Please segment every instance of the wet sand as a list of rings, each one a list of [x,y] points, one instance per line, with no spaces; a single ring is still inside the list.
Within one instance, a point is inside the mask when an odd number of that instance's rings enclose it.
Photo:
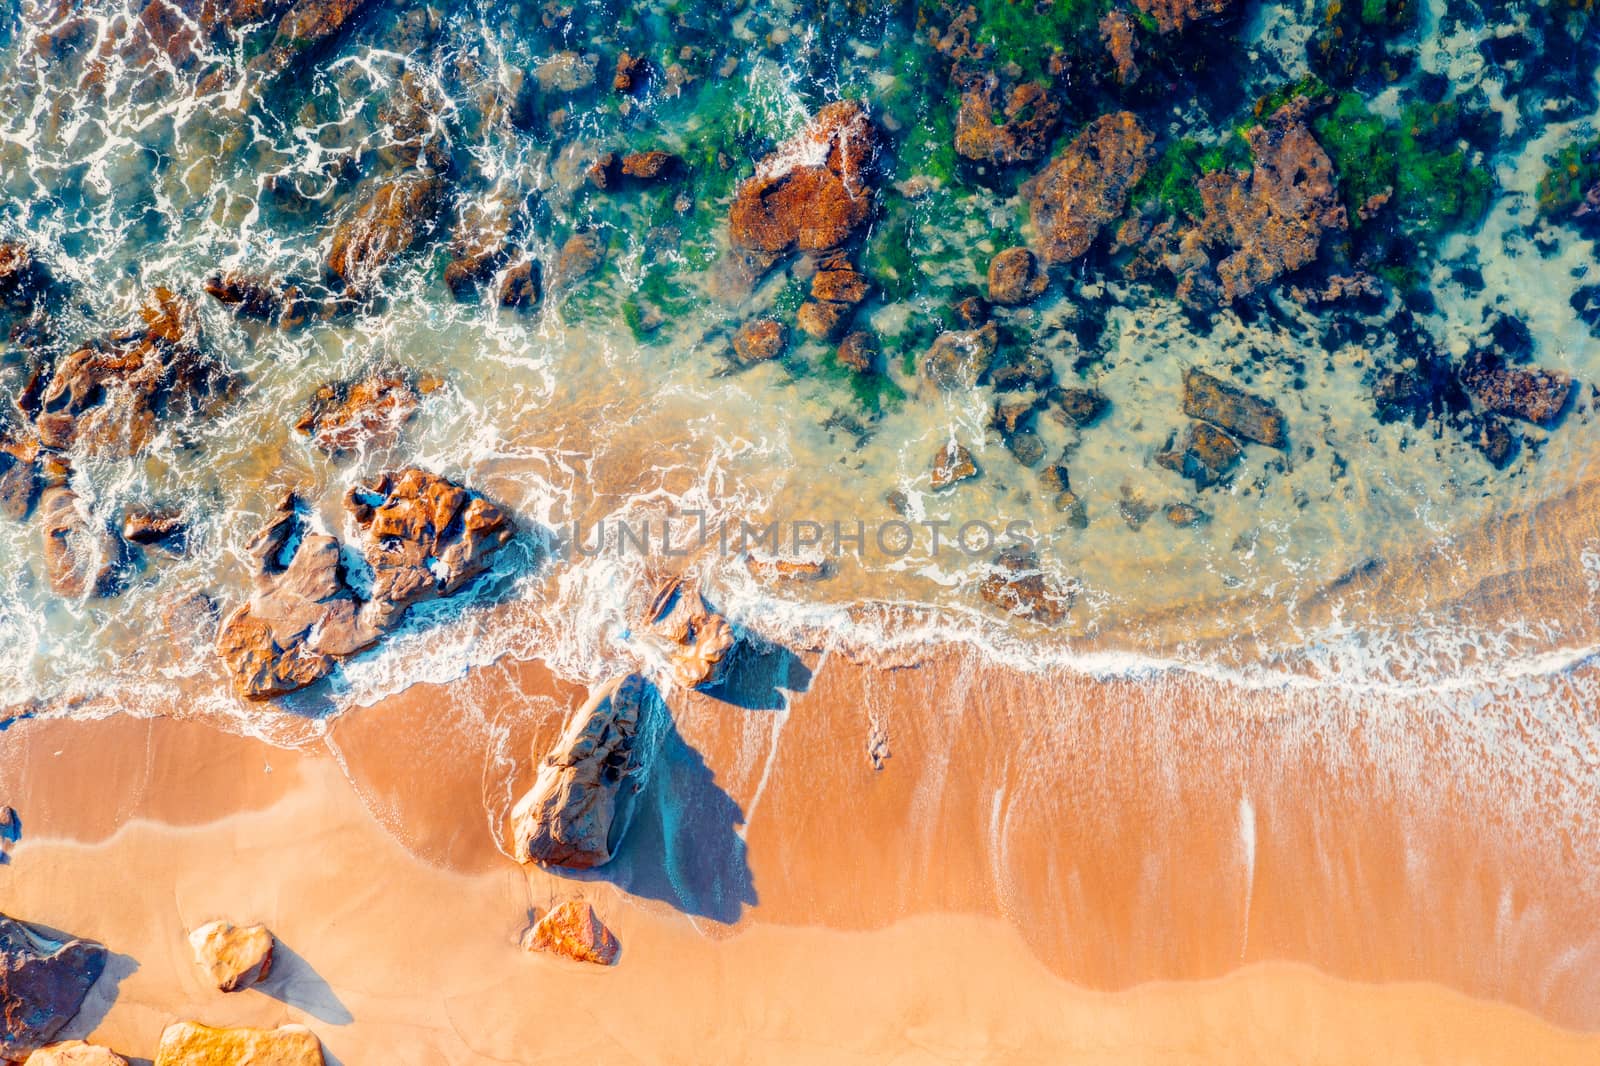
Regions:
[[[501,664],[447,687],[423,686],[343,716],[295,752],[176,719],[14,722],[0,751],[0,791],[21,813],[24,837],[0,875],[0,910],[105,942],[118,956],[75,1029],[129,1054],[149,1056],[167,1021],[311,1024],[340,1062],[1062,1061],[1151,1062],[1590,1062],[1600,1053],[1600,943],[1593,934],[1595,850],[1575,801],[1594,795],[1593,775],[1556,786],[1526,761],[1556,738],[1530,735],[1483,759],[1463,722],[1422,704],[1341,711],[1325,693],[1245,693],[1184,677],[1105,683],[1059,674],[1021,675],[951,652],[897,671],[776,651],[743,663],[726,698],[672,696],[674,721],[625,849],[603,874],[570,879],[516,866],[496,847],[506,811],[579,691],[535,664]],[[268,922],[289,950],[266,988],[228,997],[204,987],[183,939],[187,928],[221,916]],[[573,896],[591,899],[624,943],[620,965],[604,971],[523,953],[516,943],[531,914]],[[866,753],[875,727],[892,752],[880,771]]]

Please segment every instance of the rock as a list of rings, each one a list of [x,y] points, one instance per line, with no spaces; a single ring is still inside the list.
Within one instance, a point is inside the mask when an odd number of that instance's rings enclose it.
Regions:
[[[278,20],[271,42],[246,65],[247,74],[260,86],[270,85],[304,53],[336,35],[367,5],[368,0],[295,0]],[[265,16],[273,15],[286,5],[274,0],[244,0],[233,4],[202,4],[200,10],[227,10],[237,12],[217,20],[214,24],[230,29],[265,20]],[[196,88],[196,95],[207,95],[225,90],[232,80],[233,68],[219,65],[200,80]]]
[[[479,288],[486,283],[514,252],[510,237],[521,206],[521,199],[515,192],[501,188],[485,196],[471,200],[462,208],[452,231],[450,247],[453,258],[444,271],[445,282],[457,302],[473,299]]]
[[[1036,433],[1029,431],[1021,431],[1004,436],[1004,442],[1007,448],[1024,467],[1034,467],[1044,458],[1045,446]]]
[[[838,334],[845,324],[850,305],[825,301],[805,300],[796,311],[796,325],[801,331],[818,340],[829,340]]]
[[[237,928],[230,922],[218,920],[196,928],[188,935],[196,963],[221,992],[235,992],[265,980],[271,972],[275,940],[266,927],[260,924]]]
[[[1054,379],[1054,368],[1048,359],[1034,353],[1013,351],[991,363],[988,373],[989,381],[997,392],[1013,391],[1023,389],[1048,390]]]
[[[389,448],[396,443],[404,426],[415,414],[423,397],[443,386],[441,379],[404,370],[378,368],[361,378],[328,384],[319,388],[294,426],[297,431],[308,436],[317,448],[330,456],[337,457],[366,448]]]
[[[755,174],[739,186],[729,217],[731,244],[758,276],[790,253],[818,255],[844,247],[869,219],[875,201],[869,175],[878,153],[878,135],[863,106],[848,100],[824,106],[802,130],[756,166]]]
[[[47,292],[51,283],[50,273],[28,245],[14,241],[0,241],[0,307],[18,313],[29,313]]]
[[[8,434],[0,434],[0,513],[16,521],[24,521],[31,512],[41,487],[39,477],[37,440],[31,437],[14,437]]]
[[[1131,190],[1145,174],[1154,139],[1131,112],[1121,112],[1101,116],[1080,133],[1061,154],[1022,187],[1029,204],[1031,224],[1037,236],[1040,255],[1048,263],[1066,263],[1087,253],[1103,227],[1121,215]]]
[[[378,156],[388,167],[396,169],[414,168],[422,161],[434,172],[443,172],[451,165],[442,115],[449,107],[449,102],[429,78],[419,75],[414,67],[407,66],[402,72],[397,84],[380,100],[376,116],[388,134],[388,140],[379,144]]]
[[[724,617],[712,610],[698,590],[683,590],[680,579],[672,579],[659,588],[653,601],[648,620],[651,631],[667,640],[672,646],[669,656],[671,675],[675,683],[685,689],[716,685],[722,678],[735,640],[733,629]]]
[[[185,1021],[169,1025],[162,1033],[154,1066],[290,1066],[321,1066],[324,1062],[320,1043],[312,1031],[300,1025],[286,1024],[274,1029],[233,1028],[215,1028],[194,1022]]]
[[[1032,426],[1038,403],[1038,397],[1031,395],[997,397],[994,403],[989,424],[1005,437],[1028,429]]]
[[[970,85],[962,94],[955,124],[954,147],[959,155],[978,162],[1000,165],[1033,163],[1043,158],[1062,119],[1063,107],[1046,89],[1033,82],[1026,82],[1002,94],[997,77],[989,76]]]
[[[1100,390],[1090,388],[1070,387],[1058,390],[1053,396],[1055,412],[1064,423],[1084,428],[1096,422],[1110,406],[1110,401]]]
[[[1483,416],[1473,428],[1469,436],[1470,443],[1479,450],[1495,469],[1505,469],[1516,456],[1520,441],[1505,419],[1491,413]]]
[[[1068,525],[1077,529],[1086,529],[1088,524],[1086,505],[1072,490],[1064,490],[1055,497],[1053,504],[1056,510],[1066,515]]]
[[[650,60],[644,56],[634,56],[627,52],[622,52],[618,59],[612,85],[615,92],[625,94],[631,94],[642,90],[652,73]]]
[[[80,939],[57,941],[12,918],[0,914],[0,1016],[4,1023],[0,1030],[0,1059],[20,1060],[47,1044],[76,1015],[89,991],[103,971],[108,957],[104,946]]]
[[[308,532],[294,496],[288,494],[280,501],[273,521],[245,544],[253,566],[251,598],[224,621],[216,645],[232,676],[235,691],[246,698],[259,699],[280,695],[312,684],[327,674],[338,659],[373,645],[382,634],[365,625],[358,616],[359,603],[343,572],[337,538]]]
[[[1204,488],[1224,478],[1237,463],[1242,453],[1240,446],[1225,432],[1206,422],[1191,422],[1181,447],[1176,445],[1176,434],[1170,437],[1165,446],[1155,457],[1158,464],[1192,480],[1198,488]]]
[[[1118,83],[1125,86],[1136,82],[1140,72],[1136,61],[1137,49],[1137,38],[1134,20],[1126,11],[1112,10],[1101,18],[1098,25],[1101,40],[1116,66],[1116,75]]]
[[[1048,276],[1040,270],[1035,255],[1025,247],[1012,247],[1001,252],[991,261],[987,274],[988,297],[991,302],[1003,305],[1018,305],[1026,303],[1042,295],[1048,286]]]
[[[638,180],[656,180],[670,177],[682,169],[682,160],[674,154],[659,150],[648,151],[628,154],[621,159],[620,172],[623,177]]]
[[[932,463],[931,487],[935,490],[940,490],[961,481],[976,477],[979,472],[968,449],[953,440],[948,443],[936,454]]]
[[[575,52],[567,51],[552,55],[539,64],[534,73],[541,89],[546,93],[557,92],[569,93],[578,92],[593,86],[596,80],[596,69],[593,61]]]
[[[40,393],[34,423],[41,445],[61,452],[78,445],[95,454],[122,458],[138,453],[152,439],[162,419],[212,413],[232,392],[233,378],[198,349],[198,327],[192,305],[163,288],[156,288],[141,313],[143,326],[118,332],[68,354],[55,365]]]
[[[113,594],[123,558],[121,545],[108,529],[80,510],[78,496],[66,486],[51,486],[40,496],[39,519],[46,573],[52,590],[59,596],[76,599],[86,596],[101,597]]]
[[[129,1066],[128,1061],[105,1047],[88,1044],[79,1039],[50,1045],[34,1052],[25,1061],[25,1066]]]
[[[533,788],[519,800],[512,812],[513,851],[518,861],[580,869],[601,866],[613,857],[631,818],[635,801],[646,780],[655,728],[652,716],[665,713],[654,687],[639,674],[616,678],[595,690],[587,701],[570,716],[559,739],[541,761]]]
[[[746,570],[759,580],[767,582],[808,582],[822,580],[832,576],[833,568],[829,561],[816,559],[782,558],[763,557],[752,554],[746,557]]]
[[[592,231],[580,231],[572,235],[562,246],[557,263],[557,277],[563,286],[568,286],[596,272],[604,260],[605,244],[599,234]]]
[[[326,263],[327,275],[343,284],[346,293],[357,298],[369,297],[377,288],[384,269],[391,260],[410,249],[430,229],[443,200],[443,182],[435,176],[412,173],[379,184],[335,226]]]
[[[510,267],[503,277],[498,297],[501,307],[523,310],[536,306],[542,297],[540,264],[536,261],[525,260]]]
[[[493,556],[513,537],[514,525],[500,509],[482,497],[438,475],[414,467],[392,474],[384,474],[350,490],[344,503],[364,537],[363,555],[372,572],[371,594],[361,609],[362,624],[382,631],[394,625],[411,605],[455,593],[488,568]]]
[[[1463,386],[1489,411],[1518,418],[1543,427],[1553,424],[1565,409],[1576,384],[1568,374],[1558,371],[1510,366],[1497,356],[1477,351],[1464,362],[1460,375]]]
[[[179,553],[183,550],[186,536],[186,528],[181,511],[173,509],[149,508],[129,508],[124,514],[122,529],[123,540],[145,546],[160,546]]]
[[[235,271],[213,274],[204,284],[204,291],[232,310],[239,317],[270,321],[278,318],[283,309],[284,302],[279,286],[270,279]]]
[[[1209,516],[1198,508],[1186,503],[1179,503],[1169,504],[1164,510],[1165,519],[1174,527],[1187,527],[1202,524],[1208,520]]]
[[[1284,418],[1274,404],[1245,392],[1197,369],[1191,369],[1185,373],[1183,410],[1187,416],[1212,423],[1235,436],[1277,448],[1287,447]]]
[[[1346,210],[1339,197],[1331,161],[1304,123],[1308,101],[1302,97],[1280,108],[1264,123],[1245,132],[1255,163],[1248,177],[1226,169],[1201,176],[1198,186],[1204,210],[1198,233],[1208,245],[1231,249],[1216,267],[1222,300],[1230,302],[1291,271],[1311,263],[1317,256],[1324,231],[1348,229]],[[1192,275],[1179,282],[1179,297],[1190,299],[1198,282]]]
[[[986,301],[976,296],[969,296],[958,301],[952,308],[953,317],[956,328],[968,330],[979,329],[990,320],[990,307]]]
[[[777,358],[783,354],[787,344],[787,332],[782,323],[772,319],[758,319],[744,325],[734,336],[732,343],[736,355],[739,361],[748,365]]]
[[[838,359],[841,364],[863,374],[877,373],[881,362],[881,355],[877,341],[872,334],[862,331],[855,331],[844,337],[838,346]]]
[[[979,329],[968,331],[948,331],[939,335],[924,355],[919,365],[919,376],[943,390],[969,389],[975,386],[988,370],[998,347],[998,329],[992,322]]]
[[[616,962],[621,948],[615,936],[605,927],[590,904],[585,901],[569,900],[554,908],[535,923],[524,937],[523,946],[527,951],[543,951],[577,961],[609,966]]]
[[[1046,624],[1057,624],[1066,618],[1075,597],[1073,591],[1042,572],[1037,556],[1030,552],[1013,548],[1002,552],[996,557],[989,573],[979,585],[979,595],[986,602],[1010,614]]]
[[[819,270],[812,278],[811,295],[814,300],[850,305],[855,305],[865,301],[870,289],[870,283],[864,275],[850,267],[846,266],[841,268]]]
[[[1234,0],[1134,0],[1135,5],[1144,13],[1154,19],[1160,32],[1166,34],[1179,31],[1196,21],[1218,17],[1233,5]]]

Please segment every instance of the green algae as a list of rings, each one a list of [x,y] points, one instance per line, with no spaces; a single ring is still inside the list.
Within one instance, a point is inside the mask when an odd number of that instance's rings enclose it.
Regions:
[[[1540,213],[1549,219],[1569,216],[1582,201],[1586,191],[1600,181],[1600,136],[1566,144],[1557,153],[1546,158],[1547,171],[1538,183],[1537,196]]]

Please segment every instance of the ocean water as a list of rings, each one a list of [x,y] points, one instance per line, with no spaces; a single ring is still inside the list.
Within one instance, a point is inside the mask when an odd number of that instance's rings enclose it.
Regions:
[[[195,302],[204,349],[239,377],[238,394],[215,416],[164,425],[149,447],[127,460],[71,455],[71,485],[97,522],[146,502],[182,507],[191,531],[184,554],[140,553],[117,596],[65,600],[47,586],[38,521],[0,521],[0,681],[14,714],[192,706],[270,733],[273,712],[233,697],[204,626],[171,633],[162,618],[175,601],[200,592],[226,613],[246,595],[245,544],[286,488],[310,500],[327,530],[349,533],[338,498],[358,478],[411,463],[457,479],[507,507],[524,532],[468,594],[415,609],[401,629],[288,710],[319,715],[506,656],[545,658],[560,675],[589,681],[657,655],[636,624],[653,582],[686,567],[734,622],[779,644],[904,659],[931,642],[967,643],[1010,665],[1116,675],[1186,671],[1265,689],[1298,685],[1442,692],[1525,677],[1543,684],[1592,655],[1599,526],[1571,513],[1600,451],[1588,384],[1600,371],[1600,349],[1574,298],[1593,279],[1594,245],[1578,227],[1538,216],[1543,159],[1597,127],[1594,84],[1554,86],[1485,57],[1483,44],[1515,32],[1514,13],[1434,3],[1397,50],[1410,60],[1395,84],[1364,89],[1374,114],[1396,116],[1423,90],[1465,101],[1499,133],[1462,144],[1471,167],[1494,177],[1486,208],[1409,265],[1415,276],[1359,308],[1307,308],[1279,285],[1247,305],[1197,315],[1160,282],[1131,282],[1099,254],[1059,271],[1047,295],[1025,309],[995,309],[1010,346],[1048,359],[1060,384],[1099,388],[1110,411],[1081,430],[1038,420],[1048,457],[1063,453],[1089,521],[1079,529],[990,427],[990,389],[931,395],[908,370],[999,251],[1027,236],[1021,181],[1042,162],[988,174],[946,165],[956,99],[926,38],[931,11],[910,5],[368,4],[349,26],[262,88],[230,75],[225,93],[196,94],[204,71],[242,67],[263,49],[262,32],[197,45],[183,62],[152,46],[135,4],[10,4],[0,35],[0,237],[27,242],[66,288],[43,347],[10,342],[0,367],[8,407],[32,366],[127,324],[156,285]],[[887,135],[878,210],[857,260],[876,287],[854,322],[885,339],[886,372],[864,384],[798,333],[785,359],[744,369],[728,357],[731,333],[754,316],[792,320],[805,268],[783,263],[747,292],[727,281],[727,215],[738,181],[822,104],[861,99]],[[407,92],[420,101],[429,149],[448,161],[447,201],[433,232],[387,266],[373,306],[293,331],[237,319],[200,287],[218,269],[317,280],[335,224],[373,184],[408,170],[388,109]],[[1526,324],[1532,362],[1580,381],[1572,409],[1552,428],[1522,427],[1518,458],[1499,471],[1456,428],[1375,418],[1371,377],[1407,359],[1393,322],[1407,307],[1451,360],[1482,344],[1500,314]],[[1212,137],[1251,101],[1303,76],[1319,7],[1243,5],[1225,21],[1230,62],[1137,100],[1157,138]],[[1182,427],[1182,375],[1196,366],[1273,400],[1288,419],[1288,450],[1249,446],[1228,482],[1200,491],[1153,459]],[[395,444],[330,459],[291,428],[315,389],[385,364],[442,378]],[[453,299],[442,278],[453,220],[492,204],[511,204],[518,244],[544,267],[546,294],[531,312]],[[933,550],[926,522],[1024,529],[1048,575],[1077,592],[1070,616],[1053,627],[1002,615],[978,594],[995,551]],[[819,582],[767,582],[748,570],[737,531],[778,521],[788,543],[796,521],[866,529],[865,550],[843,553]],[[584,178],[598,152],[650,148],[681,154],[686,172],[662,184],[597,191]],[[685,557],[625,550],[617,527],[698,529],[714,533]],[[940,494],[928,486],[931,457],[952,438],[971,449],[982,476]],[[565,283],[556,276],[562,244],[577,230],[598,232],[607,249],[597,274]],[[635,97],[610,90],[617,53],[646,46],[657,74]],[[875,531],[895,519],[917,524],[909,553],[876,551]],[[1518,523],[1538,523],[1532,562],[1500,543]],[[1062,124],[1057,151],[1106,103],[1088,100]],[[1199,507],[1207,521],[1177,528],[1162,516],[1173,503]],[[561,72],[593,60],[594,85],[567,90]],[[575,552],[609,524],[614,551]]]

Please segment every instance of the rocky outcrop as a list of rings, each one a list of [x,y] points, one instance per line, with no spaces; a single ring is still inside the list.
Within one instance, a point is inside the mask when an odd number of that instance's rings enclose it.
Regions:
[[[198,323],[192,305],[164,288],[156,288],[141,313],[142,326],[118,332],[68,354],[55,365],[39,393],[33,420],[41,446],[62,451],[77,446],[104,456],[130,456],[145,448],[165,419],[212,413],[231,393],[232,377],[199,350]]]
[[[773,319],[758,319],[744,325],[734,336],[732,342],[735,355],[741,363],[750,364],[772,360],[782,355],[787,347],[787,331],[781,322]]]
[[[582,869],[603,865],[613,857],[628,826],[637,796],[646,781],[655,729],[654,716],[665,713],[655,688],[641,675],[633,674],[612,680],[594,691],[586,702],[571,714],[559,738],[541,761],[533,788],[518,801],[512,813],[513,852],[519,861]]]
[[[1224,431],[1206,422],[1191,422],[1180,444],[1175,433],[1156,456],[1157,463],[1193,481],[1197,488],[1204,488],[1225,478],[1241,458],[1242,450],[1237,442]]]
[[[796,253],[818,255],[843,248],[862,228],[872,213],[874,197],[870,174],[878,153],[878,134],[862,105],[846,100],[824,106],[801,131],[756,166],[755,175],[740,185],[729,215],[731,244],[758,276],[786,256]]]
[[[997,556],[988,573],[979,585],[979,595],[984,601],[1008,614],[1046,624],[1057,624],[1065,619],[1075,599],[1075,591],[1044,572],[1036,555],[1020,549],[1008,549]]]
[[[311,1030],[299,1025],[289,1024],[274,1029],[216,1028],[185,1020],[169,1026],[162,1033],[154,1066],[244,1066],[323,1066],[324,1060],[319,1040]]]
[[[379,368],[358,379],[328,384],[318,389],[293,428],[309,437],[313,444],[328,455],[336,457],[365,448],[387,448],[396,443],[404,426],[416,412],[423,397],[443,386],[442,380],[433,376],[397,369]]]
[[[1304,123],[1309,101],[1302,97],[1279,108],[1266,122],[1245,132],[1255,163],[1248,176],[1226,169],[1205,175],[1197,182],[1204,210],[1198,233],[1207,245],[1227,251],[1216,270],[1219,297],[1228,303],[1316,259],[1324,232],[1348,228],[1347,212],[1339,197],[1331,161]],[[1209,283],[1201,274],[1191,274],[1180,280],[1179,296],[1192,301]]]
[[[938,336],[918,364],[919,376],[941,390],[948,391],[973,388],[989,370],[998,347],[998,329],[994,323],[989,323],[978,329],[961,331],[948,331]]]
[[[1464,362],[1460,375],[1463,386],[1489,411],[1512,416],[1540,426],[1548,426],[1557,420],[1566,407],[1575,387],[1573,379],[1563,372],[1509,365],[1491,353],[1476,352]]]
[[[968,449],[952,440],[937,452],[931,465],[931,487],[937,491],[961,481],[976,477],[978,473],[978,469]]]
[[[121,544],[104,523],[98,521],[81,506],[77,494],[63,484],[46,488],[40,497],[38,514],[46,574],[51,588],[57,595],[75,599],[87,596],[100,597],[110,595],[116,590],[120,570],[125,560]]]
[[[1062,120],[1063,108],[1047,89],[1033,82],[1025,82],[1005,92],[1001,89],[998,78],[991,76],[977,80],[963,91],[955,123],[954,144],[956,152],[969,160],[998,165],[1034,163],[1043,158]]]
[[[1049,283],[1048,275],[1039,268],[1038,261],[1031,251],[1023,247],[1007,248],[995,256],[987,270],[987,285],[988,299],[993,303],[1003,305],[1018,305],[1030,302],[1043,294]]]
[[[126,1059],[107,1048],[74,1040],[50,1045],[34,1052],[26,1059],[25,1066],[129,1066]]]
[[[326,262],[327,275],[341,284],[350,297],[365,298],[375,291],[389,262],[411,248],[430,228],[443,200],[443,182],[436,176],[414,173],[380,183],[335,226]]]
[[[680,579],[674,578],[664,583],[654,595],[648,618],[649,629],[668,643],[669,672],[674,682],[684,688],[711,686],[722,680],[736,639],[732,627],[725,618],[713,610],[698,590],[685,589]]]
[[[1024,185],[1023,192],[1030,204],[1030,218],[1041,257],[1048,263],[1065,263],[1079,258],[1089,250],[1103,227],[1123,213],[1130,192],[1146,172],[1154,139],[1131,112],[1121,112],[1100,116],[1081,133],[1047,167]]]
[[[1194,22],[1220,16],[1233,6],[1234,0],[1133,0],[1140,11],[1154,19],[1160,32],[1166,34],[1180,31]]]
[[[0,1058],[19,1061],[46,1044],[76,1015],[91,987],[103,972],[107,959],[105,947],[86,940],[55,941],[17,920],[0,914],[0,1016],[5,1024],[0,1029]]]
[[[220,919],[203,925],[190,932],[189,940],[197,965],[221,992],[235,992],[265,980],[271,972],[275,942],[269,930],[261,924],[239,927]]]
[[[1183,411],[1189,417],[1203,420],[1223,429],[1235,436],[1277,448],[1286,448],[1287,440],[1284,418],[1275,405],[1268,401],[1252,395],[1199,370],[1192,368],[1185,373]]]
[[[546,952],[576,961],[608,966],[615,963],[620,953],[620,946],[614,934],[602,923],[590,903],[570,899],[554,908],[538,920],[528,931],[523,940],[524,950]]]
[[[337,537],[313,532],[293,495],[284,496],[271,523],[246,544],[253,570],[251,598],[224,621],[217,647],[233,676],[235,690],[248,698],[269,698],[309,685],[326,675],[338,660],[372,645],[416,603],[457,592],[489,565],[492,555],[512,537],[513,524],[489,501],[435,474],[412,468],[395,475],[383,475],[348,492],[345,502],[363,536],[362,555],[372,574],[370,589],[361,597],[348,582]]]

